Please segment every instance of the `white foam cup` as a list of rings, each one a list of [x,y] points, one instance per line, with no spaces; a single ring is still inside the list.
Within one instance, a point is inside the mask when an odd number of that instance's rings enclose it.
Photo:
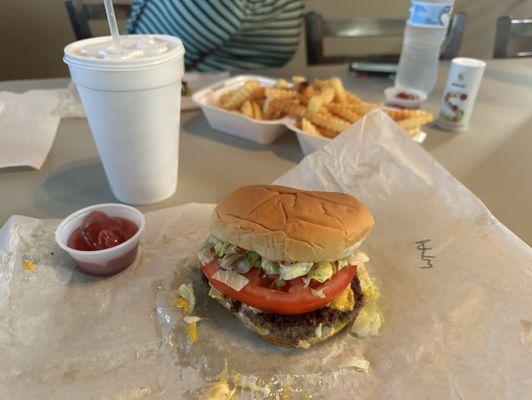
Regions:
[[[99,37],[74,42],[64,48],[64,62],[68,65],[72,79],[77,86],[101,160],[114,195],[123,202],[134,204],[145,204],[161,201],[171,196],[177,188],[178,166],[180,101],[181,81],[184,71],[183,61],[184,49],[180,40],[172,36],[160,35],[130,35],[122,37],[126,44],[126,51],[118,56],[106,50],[112,46],[111,37]],[[146,51],[135,46],[136,41],[147,43],[149,39],[160,47]]]

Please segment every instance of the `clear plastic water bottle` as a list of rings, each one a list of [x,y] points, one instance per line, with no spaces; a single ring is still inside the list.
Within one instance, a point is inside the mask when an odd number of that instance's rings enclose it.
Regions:
[[[433,89],[436,81],[438,69],[438,63],[441,45],[445,38],[455,0],[411,0],[409,17],[405,29],[402,50],[395,82],[395,87],[417,89],[429,94]]]

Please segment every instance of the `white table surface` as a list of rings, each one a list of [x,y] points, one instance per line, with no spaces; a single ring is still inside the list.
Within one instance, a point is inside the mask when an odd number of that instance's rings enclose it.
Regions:
[[[492,60],[488,63],[469,129],[459,134],[446,132],[427,126],[428,138],[422,146],[483,201],[495,216],[528,244],[532,244],[532,59]],[[246,184],[271,182],[297,164],[303,157],[294,135],[288,133],[271,145],[264,146],[226,135],[211,129],[199,111],[182,112],[179,181],[177,192],[165,202],[139,207],[142,212],[190,202],[215,203],[234,188]],[[86,119],[66,119],[61,122],[53,147],[42,169],[38,171],[27,168],[0,169],[0,225],[13,213],[42,218],[61,218],[75,210],[90,204],[115,201],[105,177]],[[296,74],[311,77],[341,76],[346,86],[368,101],[382,101],[382,90],[393,83],[387,78],[359,78],[348,75],[346,66],[332,66],[300,69],[293,71],[284,70],[264,71],[268,75],[289,77]],[[67,86],[67,79],[39,80],[0,82],[0,89],[20,92],[25,90]],[[448,67],[447,63],[441,65],[437,86],[425,106],[436,115]]]

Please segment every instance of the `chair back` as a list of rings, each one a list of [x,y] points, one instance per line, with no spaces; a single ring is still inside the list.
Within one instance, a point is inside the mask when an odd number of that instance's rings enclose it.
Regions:
[[[403,35],[405,24],[405,20],[393,19],[365,19],[343,20],[324,20],[321,15],[315,12],[310,12],[305,15],[305,28],[308,65],[327,64],[351,61],[388,62],[398,62],[399,54],[387,54],[354,56],[350,55],[330,56],[324,56],[323,38],[370,37],[399,37]],[[466,13],[458,13],[453,16],[448,29],[446,43],[441,55],[442,59],[452,59],[458,54],[468,17]]]
[[[65,0],[65,5],[77,40],[91,38],[93,35],[89,23],[90,21],[107,20],[104,4],[84,4],[82,0]],[[114,10],[117,19],[126,19],[130,16],[131,7],[130,5],[122,4],[114,4]]]
[[[527,38],[532,39],[532,19],[514,19],[508,16],[503,16],[497,19],[497,24],[495,40],[493,54],[493,58],[524,57],[532,57],[532,51],[526,51],[518,52],[512,55],[508,54],[508,46],[511,39],[520,38]]]

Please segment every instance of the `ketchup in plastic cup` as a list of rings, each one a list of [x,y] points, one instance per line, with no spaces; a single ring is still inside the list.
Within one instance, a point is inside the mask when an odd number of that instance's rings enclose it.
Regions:
[[[419,96],[415,94],[410,93],[403,91],[398,92],[395,97],[398,99],[401,99],[415,101],[419,100]]]
[[[138,227],[135,223],[128,219],[119,217],[112,217],[101,211],[93,211],[85,217],[82,223],[71,235],[68,241],[68,246],[73,249],[85,251],[92,251],[101,250],[117,246],[131,238],[138,231]]]
[[[384,92],[386,100],[386,105],[389,106],[399,108],[416,109],[420,108],[422,104],[427,98],[427,94],[419,90],[410,88],[392,87],[388,87]]]
[[[102,204],[85,208],[74,213],[63,220],[56,230],[56,241],[58,245],[72,256],[81,270],[92,275],[109,275],[117,273],[129,267],[134,261],[136,257],[140,238],[144,228],[145,222],[143,215],[139,211],[132,207],[120,204]]]

